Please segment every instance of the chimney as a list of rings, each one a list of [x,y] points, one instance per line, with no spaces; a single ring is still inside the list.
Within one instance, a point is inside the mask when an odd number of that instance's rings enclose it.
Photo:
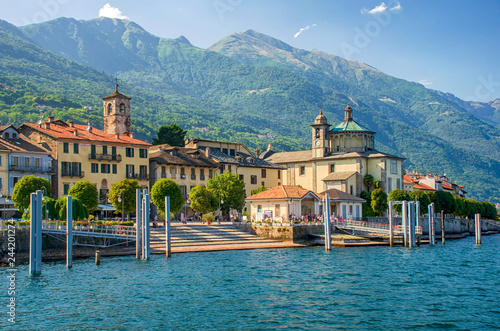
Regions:
[[[119,133],[116,133],[115,136],[116,139],[119,139]]]
[[[88,128],[86,128],[89,133],[92,133],[92,128],[89,124],[87,127]]]
[[[45,129],[50,129],[50,126],[49,122],[46,122],[44,126]]]
[[[270,144],[268,144],[267,152],[268,151],[273,151],[271,142]]]
[[[131,138],[134,138],[134,133],[131,132],[129,135]]]
[[[72,129],[74,126],[74,121],[70,120],[72,121],[69,121],[69,125]]]
[[[53,116],[49,116],[48,119],[49,123],[55,122],[54,121],[54,117]]]
[[[76,129],[74,132],[74,136],[78,136],[78,133]]]
[[[129,136],[129,132],[124,132],[123,135],[125,136]]]
[[[210,158],[210,147],[206,147],[205,150],[205,156],[208,158]]]

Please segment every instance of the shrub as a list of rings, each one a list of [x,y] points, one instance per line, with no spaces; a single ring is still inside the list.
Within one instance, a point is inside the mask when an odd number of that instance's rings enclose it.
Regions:
[[[214,215],[210,213],[207,213],[203,215],[203,219],[206,221],[211,221],[211,222],[215,221],[215,217]]]

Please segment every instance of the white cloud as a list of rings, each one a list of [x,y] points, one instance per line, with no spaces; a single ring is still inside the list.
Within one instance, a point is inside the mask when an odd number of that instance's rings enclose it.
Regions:
[[[122,12],[117,7],[113,7],[108,3],[106,3],[99,11],[99,17],[103,17],[121,19],[129,19],[129,17],[122,15]]]
[[[300,28],[298,32],[294,35],[294,38],[296,38],[305,31],[313,27],[317,26],[317,24],[312,24],[310,27],[309,25],[303,28]]]
[[[374,15],[382,13],[388,10],[388,9],[391,11],[397,11],[401,10],[402,7],[400,3],[398,1],[397,4],[395,6],[389,9],[387,5],[383,2],[379,5],[374,7],[373,9],[369,10],[365,8],[362,8],[361,11],[362,14],[369,14]]]
[[[417,83],[424,85],[424,86],[431,85],[432,85],[432,82],[429,81],[424,79],[424,80],[417,81],[419,82]]]

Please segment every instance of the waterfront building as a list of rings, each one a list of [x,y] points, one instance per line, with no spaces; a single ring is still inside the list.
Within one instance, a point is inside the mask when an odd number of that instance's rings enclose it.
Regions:
[[[269,149],[260,155],[265,158],[265,160],[283,167],[282,183],[286,185],[298,185],[316,192],[334,189],[358,196],[364,190],[369,190],[363,180],[366,175],[372,175],[374,181],[380,180],[382,189],[387,193],[395,189],[403,189],[403,164],[404,158],[380,152],[375,149],[375,133],[354,121],[352,108],[348,105],[344,111],[344,121],[339,124],[331,130],[326,118],[321,111],[312,125],[312,149],[301,151],[276,153]]]
[[[246,195],[247,197],[251,196],[251,191],[262,186],[269,187],[275,187],[282,184],[282,166],[275,164],[257,156],[244,145],[239,143],[224,142],[209,140],[195,139],[191,140],[187,139],[184,147],[191,148],[195,148],[204,151],[206,156],[210,158],[218,164],[218,174],[222,173],[226,171],[237,174],[240,180],[245,183]],[[249,210],[250,205],[247,203],[243,210]]]
[[[10,216],[16,211],[13,207],[13,202],[9,199],[13,193],[15,184],[22,178],[29,175],[32,175],[44,178],[52,182],[52,175],[54,174],[53,161],[50,151],[39,145],[32,142],[22,134],[13,125],[1,126],[0,129],[0,199],[1,217]]]
[[[445,191],[464,198],[467,192],[465,190],[463,185],[459,185],[456,183],[451,182],[451,180],[444,174],[440,176],[437,174],[420,174],[415,171],[411,172],[407,172],[404,178],[405,187],[405,191],[410,192],[414,190],[431,191]]]
[[[170,178],[180,185],[185,204],[183,211],[185,215],[193,215],[188,199],[190,190],[196,186],[201,185],[206,187],[208,180],[214,176],[219,168],[219,164],[206,155],[206,151],[202,151],[195,148],[176,147],[165,144],[163,145],[156,145],[149,148],[149,159],[151,172],[150,179],[150,188],[154,185],[157,180],[164,178]]]
[[[130,98],[118,92],[118,84],[114,93],[106,97],[102,98],[103,104],[104,131],[93,127],[89,123],[85,125],[76,124],[72,121],[66,122],[49,117],[47,122],[41,120],[37,123],[23,123],[19,130],[32,141],[49,149],[56,163],[53,181],[54,192],[53,197],[60,197],[66,195],[71,186],[82,180],[88,180],[96,185],[99,191],[101,203],[107,203],[106,195],[111,185],[125,178],[137,179],[141,187],[148,188],[149,183],[148,170],[149,164],[148,151],[150,144],[135,138],[131,131],[130,110]]]

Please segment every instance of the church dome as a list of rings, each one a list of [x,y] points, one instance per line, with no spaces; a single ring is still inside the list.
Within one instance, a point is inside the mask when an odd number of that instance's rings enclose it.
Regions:
[[[320,110],[320,114],[316,117],[315,122],[315,124],[327,124],[327,121],[326,117],[322,114],[322,110]]]

